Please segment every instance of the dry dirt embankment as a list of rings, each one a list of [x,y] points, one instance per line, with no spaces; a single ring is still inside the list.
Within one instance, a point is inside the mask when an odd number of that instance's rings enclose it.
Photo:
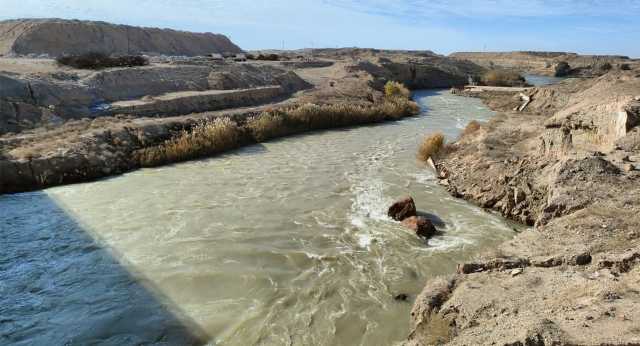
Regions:
[[[638,66],[639,62],[632,60],[624,56],[598,55],[580,55],[575,53],[559,52],[533,52],[522,51],[518,52],[457,52],[450,55],[451,58],[461,60],[467,60],[489,69],[500,68],[512,69],[523,73],[541,75],[553,76],[558,72],[564,75],[579,76],[600,76],[614,69],[625,69],[627,65]],[[565,71],[558,71],[558,67],[560,63],[566,63]]]
[[[93,72],[60,68],[49,73],[28,74],[0,73],[0,134],[8,132],[18,132],[43,126],[55,126],[65,121],[86,118],[95,118],[112,114],[112,104],[122,101],[159,96],[169,93],[190,92],[207,92],[213,90],[222,90],[226,91],[244,89],[239,97],[212,98],[209,109],[203,109],[206,105],[199,106],[191,102],[186,102],[178,96],[172,101],[163,96],[166,101],[155,108],[146,107],[147,113],[167,114],[166,109],[176,110],[172,115],[188,114],[197,111],[214,110],[255,105],[287,97],[296,92],[311,87],[294,72],[279,67],[267,66],[260,68],[246,64],[211,63],[207,66],[154,64],[146,67],[130,68],[117,68]],[[268,95],[264,95],[264,87],[279,87]]]
[[[640,71],[616,71],[595,79],[566,81],[558,85],[527,91],[532,103],[522,112],[511,112],[515,95],[487,95],[488,104],[501,111],[493,119],[449,146],[437,165],[442,183],[452,194],[534,227],[474,261],[459,264],[457,274],[429,282],[415,304],[412,314],[413,331],[405,345],[451,344],[457,345],[640,345],[640,193]]]
[[[243,51],[224,35],[208,33],[194,33],[167,29],[147,28],[124,25],[119,25],[103,22],[55,19],[18,19],[14,20],[0,21],[0,55],[47,55],[54,57],[65,55],[74,55],[97,51],[109,54],[156,54],[193,56],[227,52],[238,53]]]

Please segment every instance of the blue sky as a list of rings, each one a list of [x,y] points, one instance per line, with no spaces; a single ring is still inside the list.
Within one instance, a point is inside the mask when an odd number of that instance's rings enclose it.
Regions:
[[[100,20],[125,24],[166,27],[184,30],[217,32],[225,34],[245,49],[284,48],[327,47],[348,47],[353,46],[398,49],[430,49],[442,54],[458,51],[552,50],[596,54],[622,54],[640,58],[640,0],[0,0],[0,19],[27,17],[51,17]]]

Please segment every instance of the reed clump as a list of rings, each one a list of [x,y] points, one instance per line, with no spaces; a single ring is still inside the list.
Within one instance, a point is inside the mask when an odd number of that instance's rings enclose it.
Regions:
[[[380,122],[387,120],[393,120],[420,113],[418,105],[407,97],[401,96],[385,97],[384,101],[372,104],[342,103],[320,105],[312,103],[308,103],[291,107],[266,111],[257,116],[248,119],[246,126],[255,140],[259,142],[285,135],[290,133],[333,128]]]
[[[439,152],[443,149],[445,142],[445,136],[441,133],[436,133],[425,137],[418,150],[417,158],[422,161],[427,162],[430,158],[435,160]]]
[[[482,78],[482,83],[488,86],[511,87],[518,87],[527,85],[525,78],[517,72],[506,70],[491,70],[484,74]]]
[[[252,117],[247,120],[246,126],[252,136],[257,142],[261,142],[286,135],[289,131],[289,127],[285,122],[285,116],[280,112],[272,110],[268,110],[263,112],[257,116]]]
[[[218,153],[238,147],[241,141],[243,130],[232,120],[228,118],[215,118],[212,120],[205,120],[198,123],[189,130],[183,130],[177,135],[159,145],[142,149],[137,152],[137,159],[141,166],[146,167],[155,166],[168,163],[182,161]]]
[[[294,133],[381,122],[420,113],[417,104],[409,99],[408,89],[403,87],[386,96],[383,101],[375,103],[353,103],[317,104],[309,103],[276,109],[269,109],[238,124],[229,118],[215,118],[211,120],[205,120],[188,129],[183,130],[171,138],[158,145],[138,150],[135,155],[140,166],[146,167],[181,161],[211,155],[235,148],[248,141],[260,142]]]

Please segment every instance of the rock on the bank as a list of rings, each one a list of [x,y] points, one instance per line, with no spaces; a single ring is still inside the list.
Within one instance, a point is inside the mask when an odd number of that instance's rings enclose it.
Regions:
[[[437,231],[435,227],[430,220],[420,216],[412,216],[402,221],[402,225],[414,231],[417,235],[421,237],[428,238],[434,235]]]
[[[389,208],[388,212],[388,216],[394,220],[398,221],[402,221],[406,219],[417,215],[415,203],[411,196],[407,196],[397,201]]]

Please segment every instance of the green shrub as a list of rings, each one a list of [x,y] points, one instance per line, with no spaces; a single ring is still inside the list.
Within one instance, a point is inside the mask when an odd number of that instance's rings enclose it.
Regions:
[[[430,158],[435,159],[437,155],[442,149],[444,145],[445,139],[444,135],[441,133],[436,133],[429,136],[425,137],[418,150],[417,157],[420,160],[426,162]]]
[[[142,56],[131,55],[114,57],[98,52],[84,53],[86,54],[64,56],[56,59],[57,63],[61,65],[73,67],[79,69],[86,69],[95,70],[116,67],[126,67],[145,66],[149,64],[148,59]]]

